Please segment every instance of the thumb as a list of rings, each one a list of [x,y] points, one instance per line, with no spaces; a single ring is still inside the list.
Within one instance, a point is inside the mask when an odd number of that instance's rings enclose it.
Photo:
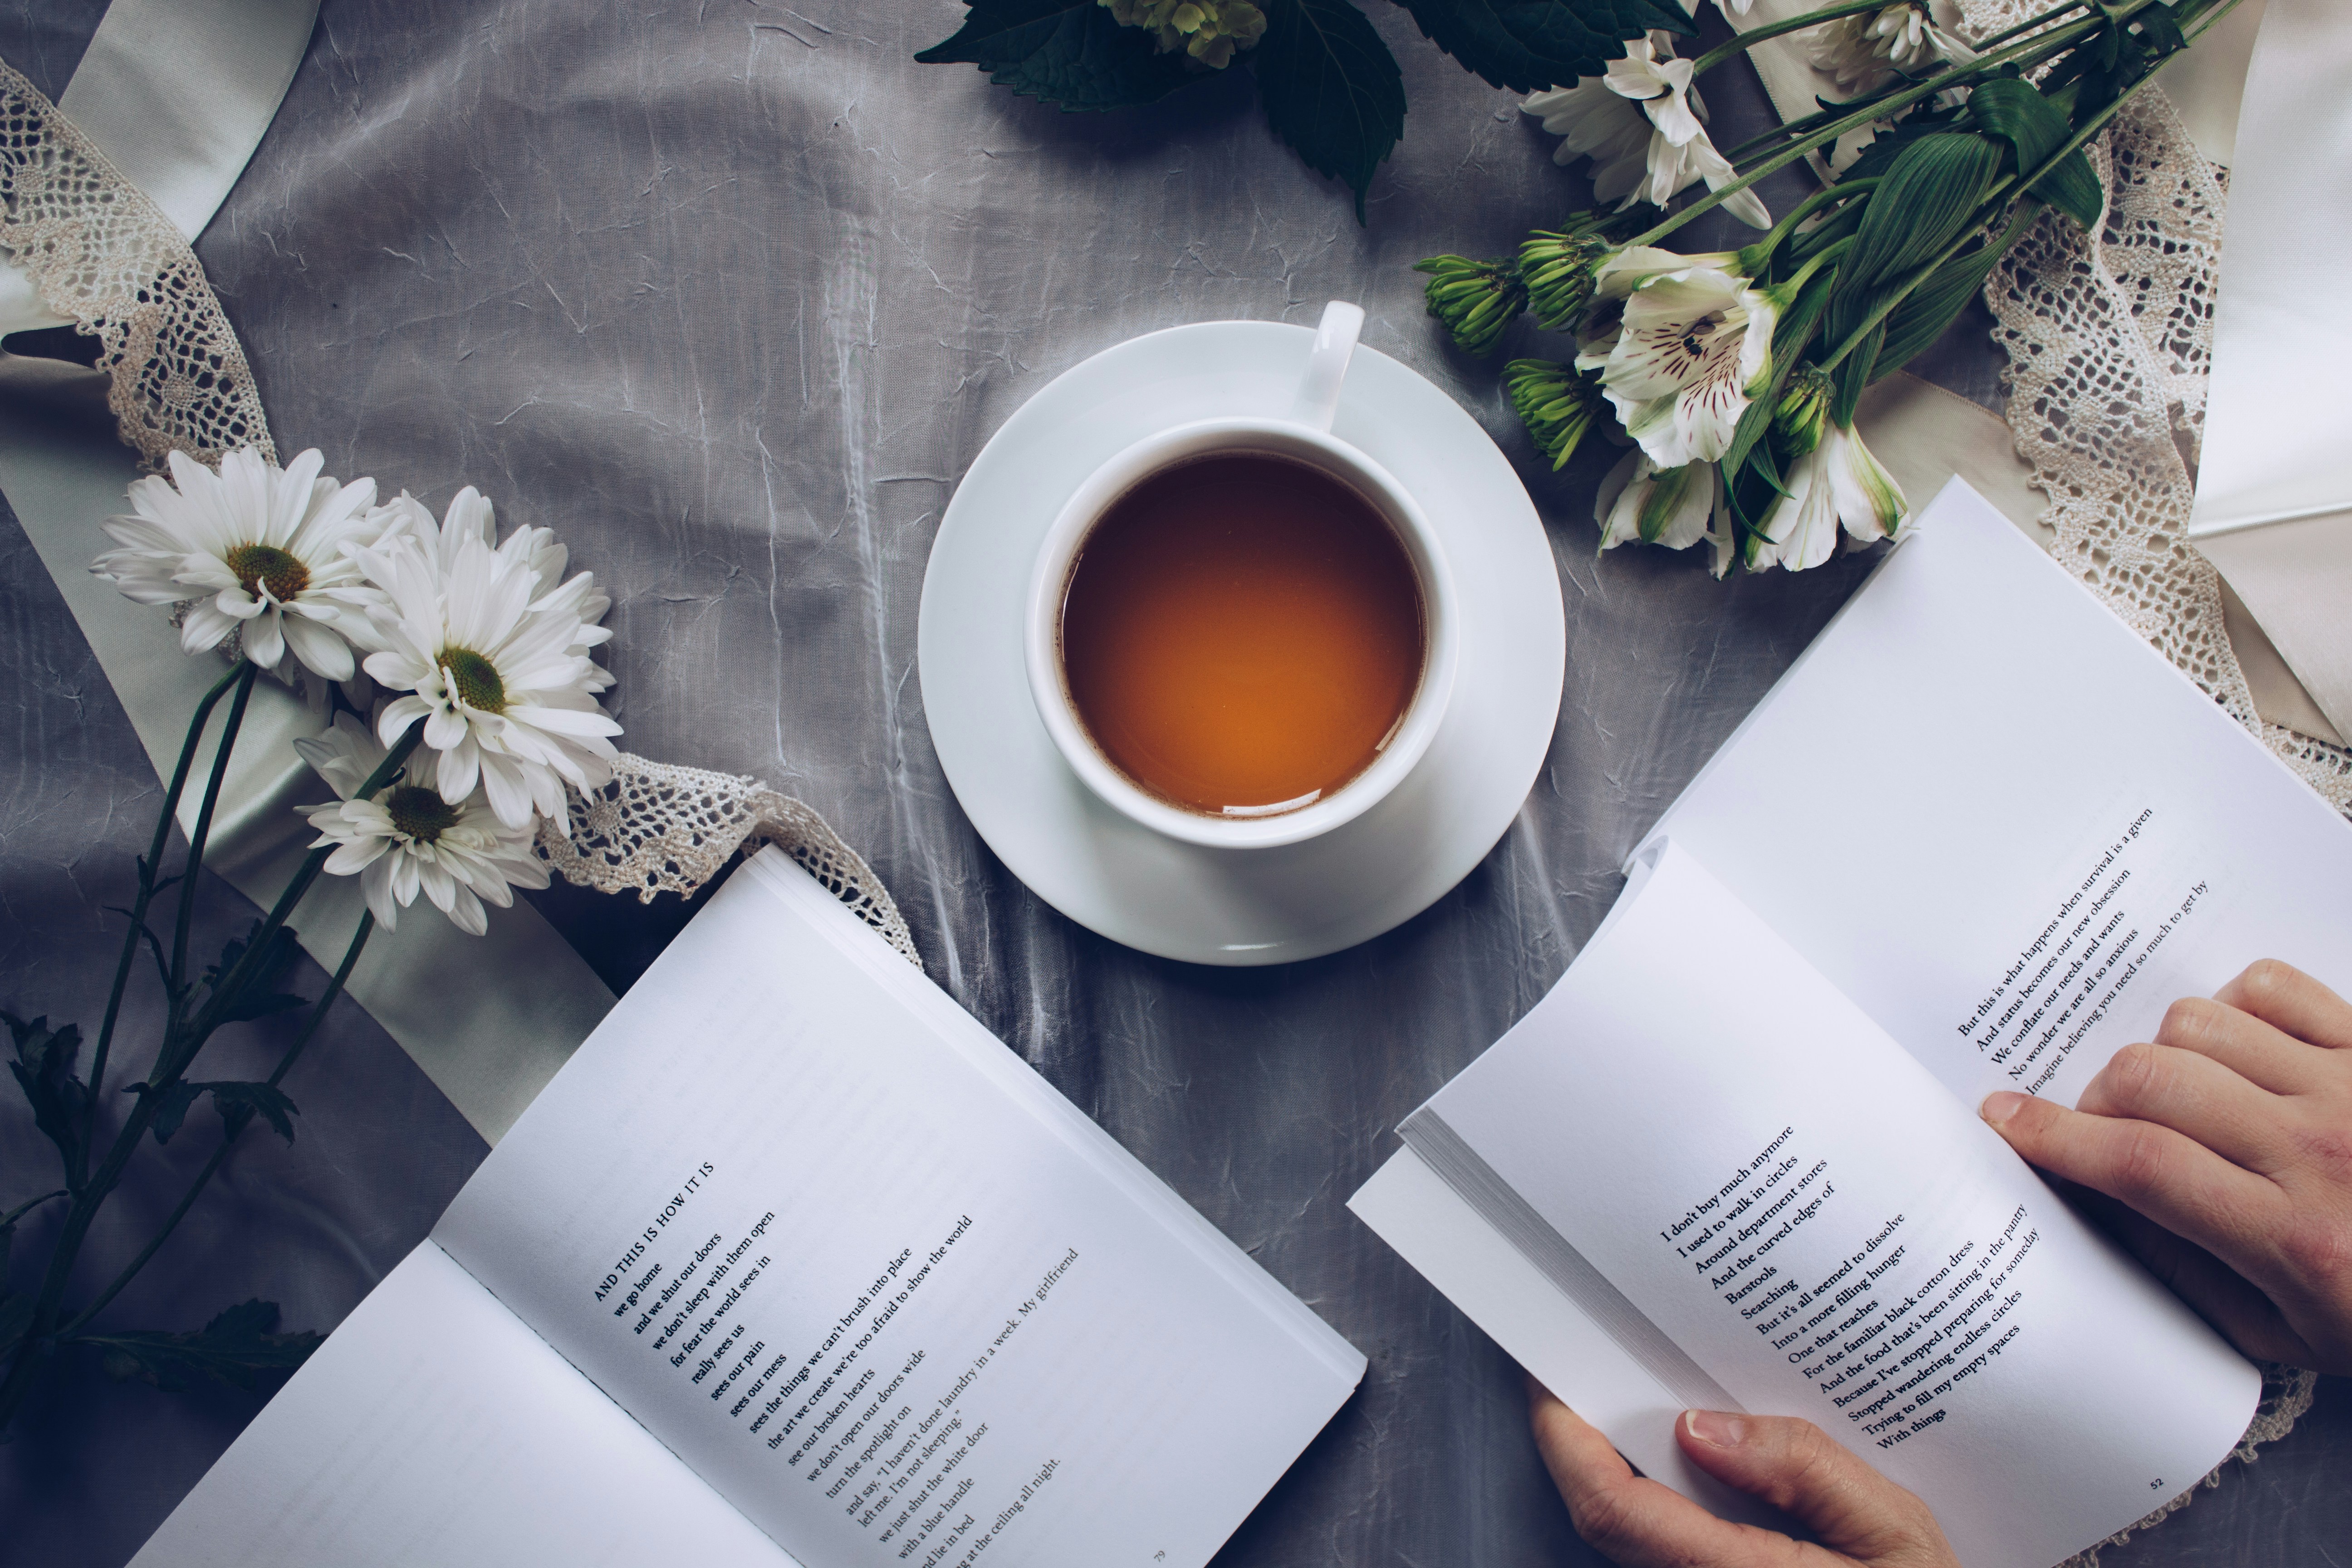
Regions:
[[[1867,1563],[1912,1568],[1955,1564],[1956,1559],[1928,1509],[1916,1495],[1886,1479],[1811,1422],[1793,1418],[1689,1410],[1675,1427],[1679,1445],[1695,1464],[1728,1486],[1763,1500],[1805,1524],[1823,1545]]]

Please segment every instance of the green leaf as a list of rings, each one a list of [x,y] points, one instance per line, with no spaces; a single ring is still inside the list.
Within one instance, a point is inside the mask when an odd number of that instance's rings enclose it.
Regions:
[[[267,952],[244,979],[235,995],[229,998],[218,1015],[217,1023],[248,1021],[304,1005],[306,998],[271,989],[293,963],[299,952],[299,942],[292,928],[281,926],[273,933]],[[263,922],[257,919],[245,936],[226,942],[219,963],[205,970],[203,979],[207,989],[216,991],[244,955],[247,944]]]
[[[1246,58],[1258,83],[1267,121],[1312,169],[1344,181],[1354,190],[1359,224],[1365,220],[1364,199],[1373,174],[1402,136],[1406,108],[1400,70],[1385,45],[1362,13],[1346,0],[1265,0],[1267,30]]]
[[[1211,73],[1192,68],[1182,52],[1160,53],[1150,33],[1122,26],[1096,0],[971,0],[964,25],[954,36],[914,57],[919,63],[971,63],[988,72],[992,82],[1072,111],[1105,110],[1150,102]]]
[[[181,1079],[157,1091],[143,1083],[131,1085],[125,1092],[157,1095],[161,1104],[151,1125],[158,1143],[166,1143],[182,1127],[188,1110],[198,1098],[211,1094],[215,1108],[233,1134],[250,1115],[260,1114],[289,1144],[295,1136],[290,1118],[299,1112],[285,1092],[265,1082],[230,1081],[193,1081]]]
[[[180,1079],[158,1091],[142,1082],[131,1085],[124,1091],[138,1094],[143,1099],[152,1093],[158,1097],[158,1109],[150,1126],[158,1143],[164,1144],[181,1129],[186,1112],[201,1093],[203,1086]]]
[[[1840,427],[1850,427],[1862,394],[1873,378],[1871,373],[1887,330],[1884,321],[1871,329],[1847,358],[1840,363],[1835,374],[1835,395],[1832,409],[1832,418]]]
[[[2026,173],[2045,163],[2073,132],[2061,111],[2030,84],[2019,79],[2003,78],[1981,83],[1969,99],[1969,112],[1986,132],[2008,142],[2013,149],[2016,170]],[[2066,213],[2086,230],[2096,225],[2103,200],[2101,189],[2086,158],[2076,148],[2029,188],[2032,195]]]
[[[299,1113],[293,1102],[281,1089],[265,1082],[206,1082],[194,1087],[212,1095],[215,1108],[233,1132],[246,1117],[258,1113],[289,1145],[295,1137],[290,1117]]]
[[[1411,13],[1423,34],[1464,67],[1496,87],[1525,93],[1601,75],[1610,60],[1624,58],[1626,42],[1654,27],[1689,35],[1696,30],[1688,14],[1664,0],[1399,0]]]
[[[58,1148],[69,1186],[78,1179],[82,1140],[91,1098],[89,1089],[75,1073],[81,1041],[78,1026],[71,1024],[51,1030],[45,1015],[27,1022],[11,1014],[0,1012],[12,1036],[16,1058],[9,1063],[11,1072],[33,1110],[36,1128]]]
[[[1874,382],[1897,370],[1937,339],[1983,286],[1988,274],[2002,254],[2002,247],[1988,243],[1948,259],[1890,313],[1885,324],[1884,339],[1868,374]]]
[[[143,1331],[74,1337],[101,1350],[103,1370],[119,1381],[142,1380],[167,1392],[179,1392],[198,1377],[209,1377],[247,1391],[265,1388],[290,1374],[322,1342],[323,1336],[309,1331],[281,1334],[274,1331],[280,1312],[276,1303],[255,1300],[226,1310],[196,1332],[172,1333]]]
[[[1944,132],[1909,142],[1895,157],[1883,183],[1864,198],[1864,212],[1853,248],[1842,259],[1824,325],[1829,342],[1842,346],[1911,274],[1946,249],[1975,218],[1977,205],[1999,171],[2002,153],[1995,142],[1979,134]]]

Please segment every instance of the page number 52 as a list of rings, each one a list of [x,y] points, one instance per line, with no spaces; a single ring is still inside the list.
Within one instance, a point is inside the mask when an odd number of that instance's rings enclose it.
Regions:
[[[2149,1484],[2151,1490],[2160,1490],[2164,1484],[2163,1479],[2159,1477],[2151,1480]]]

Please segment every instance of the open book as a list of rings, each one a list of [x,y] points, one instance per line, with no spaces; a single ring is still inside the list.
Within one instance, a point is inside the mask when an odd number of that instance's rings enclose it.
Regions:
[[[775,848],[738,869],[532,1104],[416,1250],[380,1284],[237,1440],[135,1559],[157,1566],[629,1564],[660,1562],[963,1568],[974,1563],[1199,1568],[1351,1393],[1366,1361]]]
[[[1558,984],[1510,1033],[1403,1123],[1404,1147],[1351,1201],[1356,1213],[1644,1471],[1727,1515],[1755,1511],[1683,1459],[1671,1428],[1686,1406],[1805,1415],[1927,1500],[1970,1568],[2042,1568],[2130,1523],[2201,1478],[2241,1437],[2260,1394],[2256,1370],[2061,1200],[1975,1113],[1985,1094],[2005,1088],[2072,1100],[2117,1047],[2150,1037],[2171,1000],[2211,992],[2257,957],[2281,957],[2352,993],[2352,831],[2246,732],[1957,480],[1633,851],[1622,899]]]

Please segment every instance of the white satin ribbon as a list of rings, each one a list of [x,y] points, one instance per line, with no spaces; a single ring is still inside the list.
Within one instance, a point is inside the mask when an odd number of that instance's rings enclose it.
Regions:
[[[2237,133],[2226,236],[2218,275],[2213,361],[2190,538],[2236,590],[2339,733],[2352,735],[2352,640],[2345,618],[2352,599],[2352,317],[2333,296],[2352,245],[2352,13],[2339,0],[2269,0],[2252,54]]]
[[[113,0],[57,106],[193,241],[210,220],[249,161],[298,69],[315,22],[318,0]],[[0,261],[0,334],[68,324],[44,304],[20,269]]]

